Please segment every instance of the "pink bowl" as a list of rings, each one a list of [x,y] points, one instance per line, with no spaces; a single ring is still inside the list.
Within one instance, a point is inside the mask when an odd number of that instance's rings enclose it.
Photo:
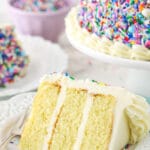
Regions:
[[[66,15],[70,9],[75,3],[74,4],[73,0],[68,0],[69,5],[68,6],[61,9],[56,12],[27,12],[14,7],[12,3],[16,0],[9,0],[9,11],[12,19],[16,27],[21,33],[25,34],[42,36],[43,37],[54,42],[57,42],[59,36],[64,29],[64,19]]]

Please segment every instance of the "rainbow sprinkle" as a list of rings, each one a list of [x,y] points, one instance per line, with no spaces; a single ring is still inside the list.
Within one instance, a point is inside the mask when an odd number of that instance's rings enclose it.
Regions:
[[[78,14],[78,20],[81,27],[86,29],[90,32],[95,34],[100,37],[104,36],[113,41],[120,41],[127,45],[127,46],[131,47],[136,44],[141,45],[142,45],[148,49],[150,49],[150,15],[145,16],[143,12],[144,12],[145,9],[150,9],[150,1],[148,0],[100,0],[102,1],[96,0],[91,0],[91,3],[86,0],[81,0],[80,2],[80,6]]]
[[[91,80],[91,82],[98,84],[100,86],[107,86],[109,85],[103,82],[99,82],[95,80]],[[64,75],[65,76],[71,79],[71,80],[75,80],[75,77],[71,76],[67,71]]]
[[[13,6],[22,10],[34,12],[41,12],[52,11],[56,11],[68,5],[68,4],[67,0],[16,0],[13,4]]]
[[[3,28],[0,28],[0,87],[4,87],[9,83],[13,82],[14,81],[16,77],[20,76],[20,77],[24,76],[26,69],[28,65],[29,61],[28,57],[20,46],[17,40],[16,39],[14,32],[14,28],[10,26],[7,26]]]

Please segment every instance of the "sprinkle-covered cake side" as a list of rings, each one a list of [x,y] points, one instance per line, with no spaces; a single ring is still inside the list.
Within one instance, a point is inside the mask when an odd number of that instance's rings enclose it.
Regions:
[[[94,50],[102,52],[110,55],[115,56],[132,59],[150,61],[150,0],[100,0],[102,1],[96,0],[90,0],[92,1],[85,0],[81,0],[79,5],[71,10],[66,19],[66,31],[69,38],[76,41],[76,45],[78,43],[86,46]]]
[[[29,61],[29,59],[20,45],[19,41],[16,38],[16,36],[14,32],[14,28],[11,26],[0,27],[0,85],[1,87],[5,86],[10,83],[14,81],[16,77],[22,77],[25,75]]]
[[[94,0],[90,2],[86,2],[85,0],[81,0],[78,15],[78,19],[81,27],[86,29],[90,32],[94,33],[98,36],[100,37],[104,36],[111,40],[114,40],[121,41],[128,46],[131,47],[136,44],[145,46],[148,49],[150,49],[150,16],[145,14],[145,10],[148,5],[149,2],[146,0],[108,0],[104,1]]]

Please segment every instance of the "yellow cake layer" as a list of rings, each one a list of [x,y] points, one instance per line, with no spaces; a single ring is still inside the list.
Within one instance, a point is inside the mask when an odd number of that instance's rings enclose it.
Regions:
[[[43,147],[44,140],[48,133],[47,134],[47,130],[53,111],[55,108],[60,90],[61,87],[58,85],[47,83],[43,83],[39,88],[39,89],[36,96],[35,97],[32,109],[31,115],[26,124],[24,129],[20,143],[20,149],[23,150],[42,150],[42,145]]]
[[[138,142],[140,138],[141,139],[147,134],[150,128],[148,111],[149,107],[145,100],[139,96],[134,95],[125,90],[121,88],[109,87],[101,87],[97,84],[87,80],[85,82],[81,80],[81,81],[72,80],[66,77],[59,75],[53,75],[51,76],[46,76],[42,82],[39,88],[36,96],[34,100],[31,113],[25,126],[22,135],[20,143],[20,150],[119,150],[123,148],[126,144],[131,142],[134,143]]]
[[[77,135],[79,126],[80,126],[83,114],[83,110],[87,99],[87,90],[73,89],[69,88],[71,89],[67,89],[66,94],[66,98],[65,100],[59,116],[55,127],[54,132],[49,143],[50,143],[49,148],[49,150],[71,150],[76,140]]]
[[[93,95],[93,104],[89,113],[89,115],[88,120],[86,125],[82,142],[81,146],[81,150],[108,150],[108,147],[109,145],[112,132],[113,124],[113,115],[115,107],[115,98],[111,96],[96,94],[98,95]]]

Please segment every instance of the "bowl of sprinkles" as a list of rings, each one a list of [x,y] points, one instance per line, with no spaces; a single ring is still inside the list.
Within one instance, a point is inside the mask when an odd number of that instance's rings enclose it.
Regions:
[[[41,36],[48,40],[50,40],[56,43],[60,34],[64,29],[64,19],[66,15],[70,9],[73,5],[73,1],[67,0],[9,0],[8,7],[9,5],[9,11],[12,19],[15,25],[20,32],[24,34],[35,35]]]

